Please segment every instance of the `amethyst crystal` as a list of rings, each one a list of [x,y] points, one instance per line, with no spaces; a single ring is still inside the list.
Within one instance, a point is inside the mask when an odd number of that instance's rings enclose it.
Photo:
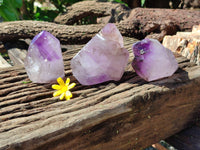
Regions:
[[[178,64],[173,54],[170,50],[166,48],[156,40],[152,39],[145,39],[141,41],[134,44],[133,47],[133,52],[135,56],[134,61],[133,59],[132,65],[134,69],[139,76],[147,81],[151,81],[156,80],[162,78],[171,76],[177,70],[178,66]]]
[[[109,23],[95,36],[76,54],[71,61],[71,66],[73,74],[80,83],[84,85],[91,85],[100,83],[111,80],[116,80],[114,81],[120,80],[124,72],[124,70],[128,62],[129,54],[129,53],[123,46],[123,39],[119,31],[115,25],[110,23]]]
[[[35,83],[48,83],[52,81],[54,81],[59,77],[64,77],[64,67],[61,49],[59,40],[53,36],[53,35],[46,31],[43,31],[34,37],[28,49],[28,51],[24,64],[28,75],[31,81]]]

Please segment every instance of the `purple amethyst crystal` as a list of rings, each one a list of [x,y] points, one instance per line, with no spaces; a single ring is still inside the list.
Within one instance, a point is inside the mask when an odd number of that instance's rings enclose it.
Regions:
[[[80,83],[84,85],[91,85],[101,83],[106,81],[113,80],[117,81],[120,80],[124,72],[124,70],[128,62],[129,54],[129,53],[123,46],[123,39],[119,31],[115,25],[110,23],[109,23],[95,36],[76,54],[71,61],[71,65],[72,71],[73,74]]]
[[[54,81],[59,77],[64,77],[64,67],[61,49],[59,40],[53,36],[53,35],[46,31],[43,31],[34,37],[28,49],[28,52],[24,63],[26,71],[31,81],[35,83],[48,83]]]
[[[134,69],[139,76],[147,81],[151,81],[171,76],[178,68],[178,64],[173,54],[170,50],[166,48],[160,43],[157,40],[153,39],[145,39],[141,41],[134,44],[133,45],[133,52],[135,56],[134,61],[133,59],[132,65]]]

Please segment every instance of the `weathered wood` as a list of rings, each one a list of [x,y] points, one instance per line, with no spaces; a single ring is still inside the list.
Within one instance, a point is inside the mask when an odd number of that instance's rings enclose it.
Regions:
[[[129,14],[130,8],[129,8],[124,5],[119,3],[107,2],[88,1],[82,1],[77,3],[76,3],[71,6],[67,7],[67,13],[58,15],[55,19],[54,21],[57,23],[63,24],[72,25],[75,23],[77,23],[82,19],[85,17],[103,17],[108,16],[107,22],[104,22],[104,24],[108,23],[109,22],[115,23],[119,22],[125,18],[127,18]]]
[[[0,68],[6,68],[11,66],[0,54]]]
[[[20,65],[24,64],[24,60],[26,56],[27,51],[24,51],[17,48],[13,48],[8,50],[8,54],[10,58],[14,65]]]
[[[23,83],[29,80],[23,67],[14,67],[0,70],[0,149],[24,149],[28,150],[33,149],[52,149],[57,150],[66,149],[81,150],[79,149],[96,150],[101,150],[105,149],[114,150],[124,150],[145,148],[150,145],[168,137],[178,132],[187,126],[188,122],[194,120],[194,115],[200,107],[200,85],[200,66],[191,63],[186,59],[180,56],[176,56],[179,63],[179,68],[173,76],[168,78],[152,82],[146,82],[136,75],[132,68],[130,63],[129,64],[121,80],[117,82],[112,81],[92,86],[81,86],[72,75],[70,68],[70,59],[79,51],[80,47],[74,48],[64,51],[64,57],[66,76],[71,78],[72,82],[76,82],[77,86],[72,90],[73,98],[69,101],[62,101],[52,97],[53,91],[50,84],[45,84]],[[134,40],[125,38],[125,46],[131,51],[131,46]],[[133,56],[131,52],[130,62],[131,63]]]
[[[67,44],[65,43],[72,44],[77,43],[79,40],[79,44],[84,43],[85,43],[93,37],[103,26],[102,24],[89,25],[79,26],[73,26],[61,25],[53,23],[46,22],[40,21],[15,21],[13,22],[6,22],[0,23],[0,41],[7,41],[16,40],[22,38],[32,38],[37,34],[43,30],[49,31],[51,33],[59,39],[62,43]]]

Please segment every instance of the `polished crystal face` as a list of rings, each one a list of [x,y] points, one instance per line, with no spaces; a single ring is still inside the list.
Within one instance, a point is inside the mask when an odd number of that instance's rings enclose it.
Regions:
[[[178,64],[173,54],[170,50],[166,48],[160,43],[157,40],[153,39],[145,39],[141,41],[134,44],[133,45],[133,52],[135,56],[135,57],[132,63],[132,66],[136,72],[139,76],[147,81],[151,81],[156,80],[173,75],[173,74],[178,68]]]
[[[129,54],[129,53],[123,46],[123,39],[119,31],[115,25],[110,23],[109,23],[82,48],[80,52],[75,55],[71,61],[71,65],[72,71],[73,74],[80,83],[84,85],[91,85],[101,83],[106,81],[113,80],[117,81],[120,80],[124,72],[124,70],[128,62]]]
[[[28,49],[28,51],[24,64],[28,75],[31,81],[35,83],[48,83],[54,81],[59,77],[64,77],[64,67],[61,49],[59,40],[53,36],[53,35],[46,31],[43,31],[34,37]]]

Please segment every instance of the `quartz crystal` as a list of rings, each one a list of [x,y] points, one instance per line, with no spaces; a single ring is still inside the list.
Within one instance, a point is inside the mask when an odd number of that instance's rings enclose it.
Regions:
[[[164,47],[161,43],[154,39],[145,39],[141,41],[134,44],[133,47],[133,52],[135,56],[134,61],[133,59],[132,65],[134,69],[139,76],[147,81],[151,81],[156,80],[162,78],[171,76],[178,68],[178,64],[172,52],[168,49]]]
[[[26,58],[24,63],[26,71],[31,81],[35,83],[48,83],[54,81],[59,77],[64,77],[64,67],[61,49],[59,40],[47,31],[43,31],[34,37],[30,44]]]
[[[109,23],[97,34],[75,55],[71,61],[71,66],[73,75],[74,75],[79,82],[83,85],[91,85],[101,83],[106,81],[113,80],[117,81],[120,80],[124,72],[124,70],[127,65],[129,56],[129,52],[123,47],[123,39],[119,31],[115,25],[110,23]]]

